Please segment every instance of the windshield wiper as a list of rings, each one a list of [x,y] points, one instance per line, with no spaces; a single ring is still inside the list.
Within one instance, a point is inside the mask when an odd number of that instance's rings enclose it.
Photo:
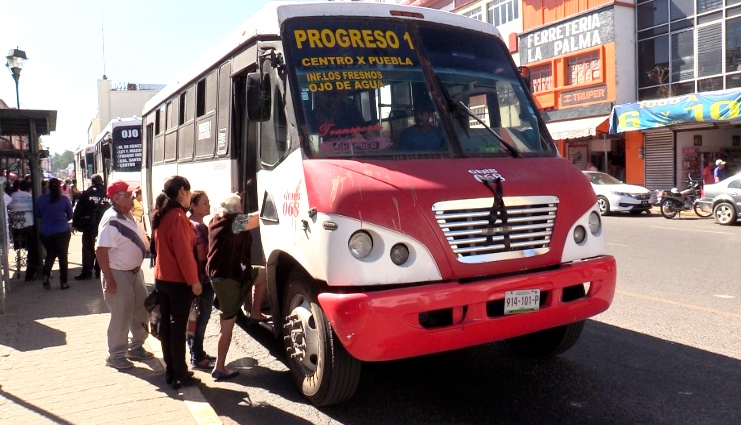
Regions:
[[[501,144],[511,153],[513,157],[517,158],[521,158],[522,156],[518,149],[513,146],[497,133],[477,115],[472,111],[460,100],[459,100],[450,106],[459,107],[463,109],[470,117],[474,119],[480,124],[491,134],[496,137]]]

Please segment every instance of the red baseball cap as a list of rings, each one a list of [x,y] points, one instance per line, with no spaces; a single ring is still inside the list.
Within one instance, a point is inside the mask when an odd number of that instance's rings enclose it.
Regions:
[[[117,194],[121,192],[132,192],[138,189],[141,186],[137,186],[131,185],[123,181],[119,180],[110,184],[107,189],[107,198],[113,198]]]

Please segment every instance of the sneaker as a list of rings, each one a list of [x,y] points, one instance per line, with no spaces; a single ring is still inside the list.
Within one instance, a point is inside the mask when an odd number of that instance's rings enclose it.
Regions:
[[[126,356],[127,359],[136,360],[146,360],[154,358],[154,354],[145,350],[141,345],[139,348],[133,349],[127,351]]]
[[[135,365],[124,357],[118,357],[114,358],[108,357],[105,362],[107,366],[112,367],[116,369],[124,369],[131,368]]]

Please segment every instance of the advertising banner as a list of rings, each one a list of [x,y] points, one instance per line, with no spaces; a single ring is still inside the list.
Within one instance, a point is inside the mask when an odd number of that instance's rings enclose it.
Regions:
[[[630,131],[650,129],[686,123],[703,122],[709,123],[726,122],[741,122],[741,88],[721,91],[698,93],[660,99],[655,99],[615,106],[610,117],[610,134]]]

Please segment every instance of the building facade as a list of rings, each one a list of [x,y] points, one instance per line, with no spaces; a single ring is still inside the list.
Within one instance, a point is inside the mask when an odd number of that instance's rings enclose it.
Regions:
[[[88,135],[86,144],[91,144],[107,124],[114,119],[128,117],[140,117],[144,104],[166,85],[152,84],[112,83],[111,80],[104,78],[97,80],[98,96],[98,114],[92,119],[88,128]]]

